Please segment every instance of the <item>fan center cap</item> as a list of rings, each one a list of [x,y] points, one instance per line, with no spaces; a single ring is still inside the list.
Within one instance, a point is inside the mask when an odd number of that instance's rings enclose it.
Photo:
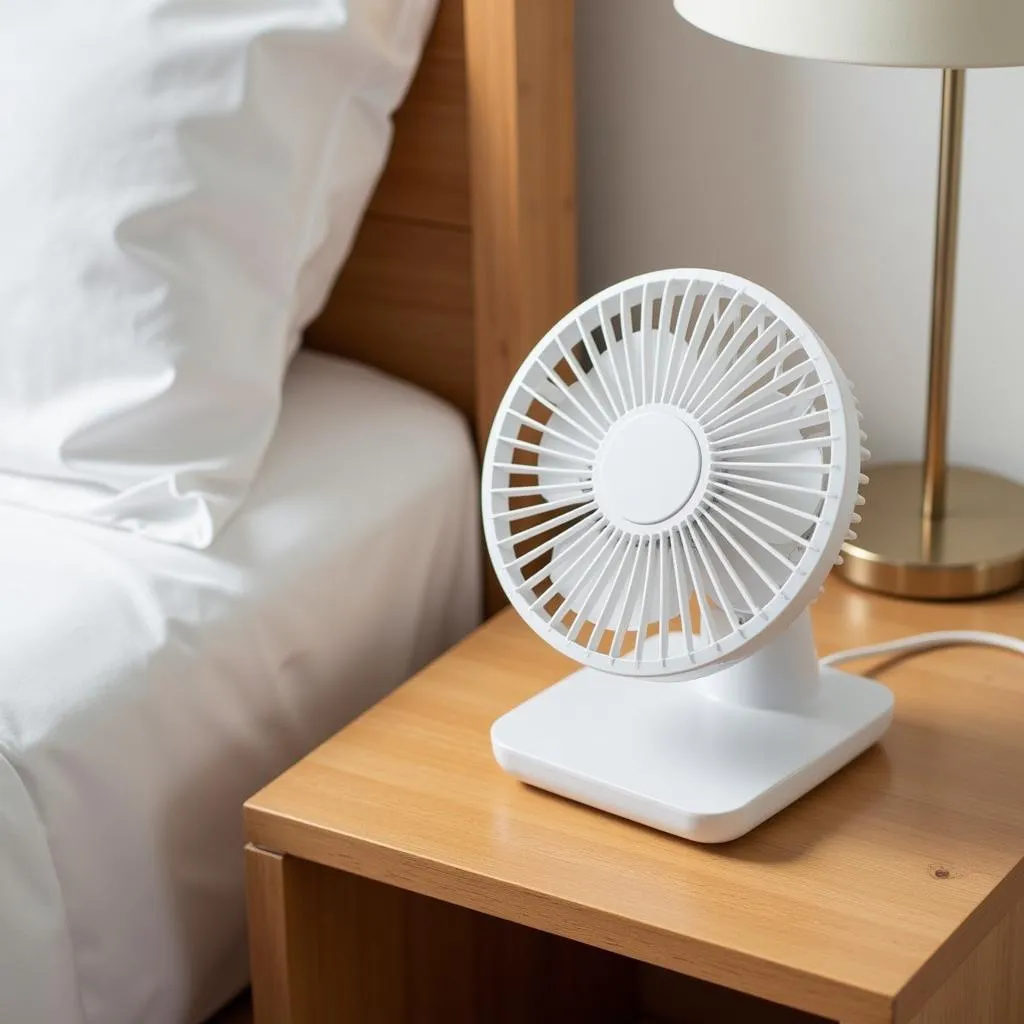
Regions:
[[[702,461],[700,445],[694,431],[669,410],[645,409],[622,418],[610,428],[596,459],[595,486],[597,499],[613,516],[639,526],[649,526],[661,523],[673,517],[691,497],[700,478]]]

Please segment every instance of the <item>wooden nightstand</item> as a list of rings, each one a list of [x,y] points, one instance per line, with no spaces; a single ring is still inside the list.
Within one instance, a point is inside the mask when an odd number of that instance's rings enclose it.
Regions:
[[[1002,652],[962,649],[927,654],[889,667],[883,674],[897,695],[896,719],[884,742],[814,792],[740,841],[721,847],[698,847],[522,786],[503,774],[492,760],[487,732],[494,718],[573,668],[506,611],[259,793],[246,807],[248,878],[254,992],[258,1024],[434,1024],[621,1021],[644,1017],[721,1022],[837,1020],[847,1024],[1019,1024],[1024,1015],[1024,661]],[[813,612],[821,653],[925,630],[958,627],[1024,634],[1024,600],[1019,596],[969,605],[920,605],[874,597],[833,582]]]

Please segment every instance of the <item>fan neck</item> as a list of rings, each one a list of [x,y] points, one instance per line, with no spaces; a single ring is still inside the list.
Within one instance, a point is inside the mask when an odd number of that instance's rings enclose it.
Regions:
[[[820,690],[820,670],[813,637],[810,615],[806,609],[784,632],[749,656],[699,680],[698,684],[707,695],[727,703],[753,708],[795,712],[811,703]]]

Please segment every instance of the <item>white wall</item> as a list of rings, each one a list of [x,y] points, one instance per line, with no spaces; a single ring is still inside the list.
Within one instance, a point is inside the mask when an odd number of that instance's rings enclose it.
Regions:
[[[705,266],[738,272],[778,292],[815,327],[857,385],[875,459],[918,458],[922,450],[941,73],[854,67],[802,61],[746,50],[701,34],[676,16],[669,0],[577,0],[577,44],[582,289],[585,295],[624,276],[664,266]],[[1024,69],[969,73],[950,448],[952,458],[1024,478]]]

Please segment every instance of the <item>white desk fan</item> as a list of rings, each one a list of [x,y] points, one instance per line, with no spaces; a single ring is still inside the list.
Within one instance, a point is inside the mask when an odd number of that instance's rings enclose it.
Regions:
[[[569,314],[540,341],[514,378],[496,414],[483,465],[483,520],[489,553],[508,599],[537,634],[585,667],[497,720],[492,729],[493,752],[504,769],[531,784],[695,841],[722,842],[743,834],[815,786],[882,736],[892,718],[892,693],[877,682],[818,665],[808,612],[858,515],[862,435],[852,391],[833,357],[806,323],[770,292],[738,277],[702,270],[675,270],[639,276],[599,293]]]

